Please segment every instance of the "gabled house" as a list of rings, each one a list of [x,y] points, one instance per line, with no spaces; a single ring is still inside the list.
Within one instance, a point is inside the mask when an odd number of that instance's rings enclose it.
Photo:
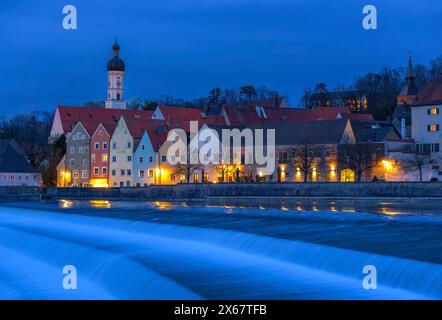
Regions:
[[[90,154],[91,158],[90,163],[90,185],[93,187],[108,187],[109,183],[110,141],[110,133],[106,129],[103,124],[100,123],[93,134],[90,141]]]
[[[90,173],[89,175],[90,167],[90,135],[82,123],[78,122],[66,140],[66,171],[68,171],[71,177],[69,186],[77,186],[75,187],[89,186]]]
[[[144,186],[158,183],[159,176],[158,166],[159,160],[159,150],[161,146],[167,139],[167,129],[164,121],[152,121],[143,125],[145,127],[141,139],[138,143],[134,155],[134,172],[135,176],[134,180],[136,186]]]
[[[133,173],[134,140],[134,139],[127,124],[124,116],[122,116],[118,122],[110,140],[109,186],[114,187],[129,187],[134,185]]]

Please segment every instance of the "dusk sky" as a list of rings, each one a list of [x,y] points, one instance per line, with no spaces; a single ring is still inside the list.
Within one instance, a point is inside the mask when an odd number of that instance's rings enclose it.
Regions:
[[[425,63],[442,54],[440,35],[442,28],[442,0],[385,0],[381,1],[337,0],[230,0],[94,1],[88,0],[74,1],[44,0],[36,1],[2,0],[0,14],[1,63],[0,94],[2,116],[39,110],[53,111],[58,103],[66,105],[80,105],[89,100],[104,100],[106,96],[106,63],[111,58],[114,39],[117,35],[121,46],[120,57],[126,62],[125,98],[153,99],[166,95],[188,99],[205,96],[212,87],[230,87],[244,84],[265,85],[289,96],[290,105],[297,106],[304,87],[325,81],[330,87],[351,82],[357,75],[370,71],[377,71],[384,66],[398,67],[406,65],[409,50],[417,63]],[[362,28],[362,8],[368,4],[376,5],[378,12],[378,30],[367,31]],[[64,30],[62,8],[69,3],[75,5],[78,11],[78,30]]]

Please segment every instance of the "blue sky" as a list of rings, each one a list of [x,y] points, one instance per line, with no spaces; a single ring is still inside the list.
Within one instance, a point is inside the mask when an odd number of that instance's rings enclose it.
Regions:
[[[120,40],[122,57],[126,64],[126,97],[157,98],[164,94],[188,99],[205,95],[214,86],[229,87],[244,84],[265,85],[289,96],[291,105],[296,105],[304,87],[323,81],[330,86],[351,82],[356,75],[369,71],[375,71],[385,66],[397,67],[406,64],[408,52],[412,51],[416,63],[426,63],[431,59],[442,54],[442,42],[437,39],[442,30],[442,0],[385,0],[381,1],[337,0],[182,0],[143,1],[43,0],[38,1],[2,0],[0,14],[1,65],[0,92],[2,114],[7,115],[38,110],[54,110],[57,103],[68,105],[77,105],[89,100],[106,99],[106,64],[112,55],[111,47],[116,34]],[[362,28],[362,7],[372,3],[378,8],[378,31],[367,31]],[[68,4],[76,5],[78,12],[78,30],[64,30],[62,8]]]

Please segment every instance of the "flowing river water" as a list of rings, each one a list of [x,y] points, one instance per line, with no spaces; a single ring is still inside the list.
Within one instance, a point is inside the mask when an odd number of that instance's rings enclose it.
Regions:
[[[221,206],[216,203],[196,204],[157,202],[80,201],[64,200],[48,202],[29,202],[0,204],[0,298],[7,299],[442,299],[442,202],[402,200],[389,201],[309,200],[266,203],[258,199]],[[77,276],[77,290],[66,290],[63,286],[63,268],[67,265],[75,266]],[[375,266],[377,289],[365,290],[363,284],[365,266]]]

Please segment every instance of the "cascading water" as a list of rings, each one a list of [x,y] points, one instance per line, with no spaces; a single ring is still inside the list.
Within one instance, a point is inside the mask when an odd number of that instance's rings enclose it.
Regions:
[[[97,213],[89,216],[0,207],[0,288],[6,298],[81,298],[180,299],[289,299],[293,298],[342,299],[409,299],[442,298],[442,268],[440,264],[324,245],[236,230],[227,230],[205,222],[204,226],[186,226],[172,223],[137,221],[99,217]],[[78,271],[79,289],[67,291],[61,287],[63,265],[75,265]],[[378,286],[377,290],[363,290],[362,285],[362,268],[370,264],[377,268]],[[194,214],[197,222],[199,213],[213,215],[217,224],[224,223],[218,214],[226,212],[223,208],[183,208],[188,215]],[[247,223],[253,223],[254,215],[259,217],[259,211],[249,210],[239,228],[247,231]],[[338,220],[344,224],[347,218],[340,216]],[[363,221],[377,218],[364,216]],[[167,214],[179,211],[173,207]],[[272,222],[268,216],[268,225],[271,230]],[[124,216],[124,207],[117,209]],[[148,210],[162,211],[151,206]],[[189,216],[181,218],[188,223]],[[328,230],[323,230],[325,237]]]

